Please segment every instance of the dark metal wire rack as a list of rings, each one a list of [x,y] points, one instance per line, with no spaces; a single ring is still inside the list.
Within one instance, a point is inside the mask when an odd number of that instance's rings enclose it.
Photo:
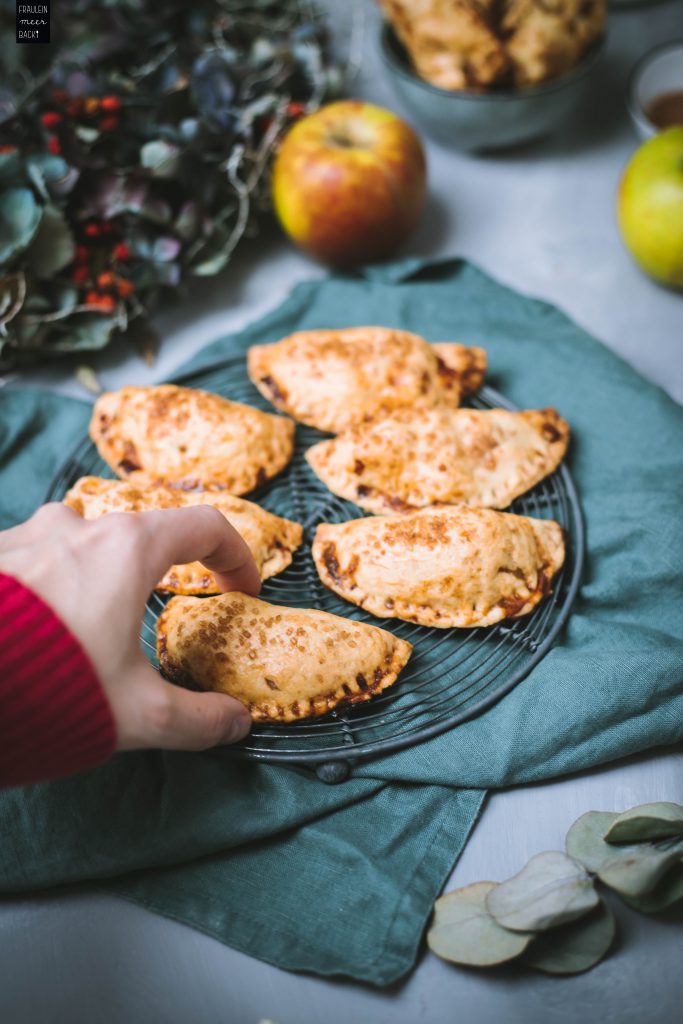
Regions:
[[[390,689],[365,704],[337,711],[317,720],[286,725],[256,723],[246,741],[224,750],[233,756],[275,763],[292,763],[312,767],[325,782],[343,782],[356,761],[396,751],[431,738],[484,712],[524,679],[549,650],[568,617],[579,586],[584,554],[584,531],[579,499],[566,465],[514,502],[509,511],[538,518],[555,518],[565,530],[568,556],[551,594],[530,616],[485,628],[439,630],[392,619],[379,619],[339,598],[320,583],[309,548],[319,522],[341,522],[364,514],[358,507],[331,494],[309,468],[302,453],[325,434],[297,424],[295,457],[284,473],[248,496],[270,511],[304,524],[304,542],[286,571],[264,583],[260,597],[272,603],[296,607],[312,607],[387,628],[414,644],[413,654],[404,672]],[[175,383],[203,388],[272,412],[272,408],[249,381],[243,354],[175,378]],[[80,441],[50,483],[46,500],[60,500],[80,476],[91,474],[109,477],[113,475],[87,437]],[[140,638],[147,655],[156,666],[156,621],[168,598],[155,592],[149,600]],[[516,408],[492,388],[485,387],[469,401],[475,408]]]

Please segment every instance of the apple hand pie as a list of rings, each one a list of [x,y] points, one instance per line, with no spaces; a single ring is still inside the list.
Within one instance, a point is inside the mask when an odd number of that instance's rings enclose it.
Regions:
[[[431,347],[446,366],[458,375],[462,397],[466,397],[478,391],[483,383],[487,367],[487,359],[486,352],[483,348],[476,346],[469,346],[454,342],[437,342],[431,344]]]
[[[444,343],[441,352],[418,335],[409,332],[380,327],[358,327],[345,329],[301,331],[270,345],[253,346],[248,352],[248,374],[256,386],[277,408],[304,423],[324,431],[338,433],[380,412],[404,406],[430,407],[443,402],[456,408],[465,390],[463,381],[480,385],[485,365],[485,354],[482,349],[468,350],[466,346]]]
[[[552,580],[563,564],[565,554],[563,532],[558,523],[465,506],[424,509],[410,514],[367,517],[338,524],[319,524],[312,550],[319,577],[329,589],[378,617],[393,617],[437,628],[486,626],[528,614],[550,592]]]
[[[371,512],[404,511],[432,505],[461,503],[502,509],[557,468],[566,453],[570,428],[554,409],[525,411],[452,409],[443,406],[432,409],[402,409],[359,425],[337,437],[312,446],[306,453],[307,462],[332,492]]]
[[[291,722],[325,714],[336,707],[365,701],[393,684],[410,657],[411,645],[380,628],[315,610],[275,606],[234,591],[210,598],[175,597],[169,602],[157,623],[157,652],[162,671],[169,680],[182,685],[227,693],[246,705],[254,720]]]
[[[109,480],[90,476],[81,478],[65,496],[64,503],[86,519],[91,520],[112,512],[133,512],[177,508],[200,505],[210,505],[218,509],[244,539],[250,549],[263,580],[282,572],[292,562],[292,555],[302,542],[302,528],[299,524],[269,513],[256,504],[221,492],[186,492],[160,486],[141,489],[128,482]],[[220,593],[213,576],[199,561],[187,564],[171,566],[157,586],[157,590],[186,595]]]
[[[162,484],[185,490],[223,490],[233,494],[247,493],[280,472],[292,459],[294,444],[294,425],[291,421],[198,389],[163,385],[148,387],[128,387],[101,395],[95,403],[90,426],[90,435],[104,461],[121,477],[139,486]]]

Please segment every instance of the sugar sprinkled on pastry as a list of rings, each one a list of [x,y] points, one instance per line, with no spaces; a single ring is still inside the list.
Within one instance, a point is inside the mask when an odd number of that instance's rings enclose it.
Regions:
[[[504,508],[557,468],[566,453],[570,428],[554,409],[524,411],[452,409],[443,406],[426,410],[402,409],[359,425],[337,437],[312,446],[305,454],[310,466],[333,492],[372,512],[404,511],[431,505],[459,503]]]
[[[324,431],[338,433],[380,412],[406,406],[427,408],[442,402],[454,407],[458,405],[463,394],[480,385],[485,367],[485,355],[482,349],[447,343],[434,347],[415,333],[381,327],[357,327],[341,329],[301,331],[270,345],[253,346],[248,353],[248,371],[253,382],[276,407],[304,423]]]
[[[316,610],[276,606],[237,592],[209,598],[175,597],[169,602],[157,623],[157,650],[161,669],[172,682],[230,694],[247,706],[254,720],[291,722],[322,715],[337,707],[364,702],[393,684],[410,657],[411,645],[384,629]]]
[[[420,510],[411,514],[364,517],[339,524],[319,524],[313,546],[313,557],[322,582],[340,596],[379,617],[393,617],[437,628],[489,626],[507,618],[527,615],[550,592],[552,579],[562,566],[565,555],[563,531],[555,521],[536,519],[465,506],[455,506]]]
[[[104,461],[121,477],[139,485],[160,483],[183,489],[224,490],[233,494],[244,494],[273,477],[285,467],[292,457],[294,448],[294,424],[289,420],[202,390],[171,385],[128,387],[101,395],[95,403],[90,426],[90,435]]]

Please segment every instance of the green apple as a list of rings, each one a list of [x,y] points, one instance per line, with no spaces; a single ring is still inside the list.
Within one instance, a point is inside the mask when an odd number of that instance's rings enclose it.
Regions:
[[[620,182],[617,206],[618,221],[625,244],[640,267],[657,281],[676,288],[683,288],[683,126],[671,128],[651,138],[638,149],[627,166]]]

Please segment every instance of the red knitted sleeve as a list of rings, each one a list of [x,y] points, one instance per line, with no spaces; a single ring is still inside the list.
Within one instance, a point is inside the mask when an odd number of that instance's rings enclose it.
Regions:
[[[20,785],[74,773],[106,760],[115,749],[115,725],[109,704],[91,662],[79,642],[44,601],[16,579],[0,573],[0,786]]]

